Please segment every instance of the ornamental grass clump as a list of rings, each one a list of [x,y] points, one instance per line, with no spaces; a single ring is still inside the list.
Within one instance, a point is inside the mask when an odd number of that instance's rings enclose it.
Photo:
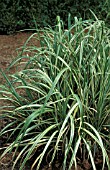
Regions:
[[[74,24],[71,24],[70,14],[68,20],[68,27],[66,31],[64,28],[63,23],[58,16],[57,19],[57,24],[55,28],[46,28],[42,30],[37,30],[26,42],[22,51],[17,58],[12,64],[19,64],[26,58],[23,69],[14,74],[7,76],[3,71],[2,73],[6,81],[6,84],[0,86],[0,99],[9,102],[9,106],[1,106],[0,108],[3,112],[0,118],[10,119],[10,122],[1,130],[0,135],[1,136],[8,134],[8,139],[9,141],[2,153],[1,158],[8,152],[12,152],[14,161],[12,170],[20,159],[21,162],[19,170],[22,170],[26,163],[31,159],[33,160],[31,169],[35,168],[39,170],[44,159],[47,160],[49,166],[52,166],[60,158],[61,169],[66,170],[66,169],[70,170],[73,166],[76,170],[78,165],[85,160],[86,160],[94,170],[97,170],[96,158],[100,153],[102,157],[101,169],[104,170],[105,165],[110,169],[108,154],[110,150],[109,139],[110,141],[110,29],[106,28],[104,22],[99,20],[96,17],[96,21],[83,21],[75,17]],[[32,38],[39,39],[40,43],[40,47],[34,46],[27,46],[28,41]],[[31,55],[24,55],[24,52],[28,53]]]

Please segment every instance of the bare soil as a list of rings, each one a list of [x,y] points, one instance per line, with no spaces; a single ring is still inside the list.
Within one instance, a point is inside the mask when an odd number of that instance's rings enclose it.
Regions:
[[[32,34],[33,33],[27,33],[21,32],[16,34],[10,35],[0,35],[0,69],[6,73],[6,74],[10,73],[14,73],[16,71],[16,67],[14,65],[9,71],[8,73],[6,70],[7,68],[11,63],[18,55],[22,49],[22,47],[24,44]],[[0,161],[0,170],[11,170],[12,168],[12,157],[13,153],[9,154],[8,154],[1,160]],[[38,43],[35,39],[31,39],[31,40],[28,44],[28,45],[32,45],[34,42],[34,45],[39,46],[39,41]],[[6,125],[6,121],[4,120],[0,120],[0,130]],[[2,150],[2,146],[5,141],[5,137],[3,142],[3,139],[0,139],[0,151]],[[0,84],[4,82],[4,81],[1,71],[0,74]],[[31,169],[29,165],[27,165],[25,169],[28,170],[30,170]],[[1,107],[4,103],[4,101],[0,101],[0,102]],[[14,169],[17,170],[19,169],[19,165],[18,164],[17,167]]]

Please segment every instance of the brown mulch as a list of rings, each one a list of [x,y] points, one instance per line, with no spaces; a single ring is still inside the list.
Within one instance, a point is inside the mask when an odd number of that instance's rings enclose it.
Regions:
[[[8,67],[12,60],[17,56],[20,51],[19,47],[20,48],[21,48],[29,37],[33,34],[31,33],[27,33],[21,32],[16,34],[10,35],[0,35],[0,68],[4,69]],[[29,41],[28,45],[32,45],[34,44],[35,46],[39,46],[39,42],[35,40],[37,39],[33,38]]]
[[[16,71],[16,67],[13,66],[10,70],[9,72],[6,72],[6,68],[10,65],[14,58],[16,58],[19,53],[23,49],[21,48],[28,39],[32,34],[33,33],[29,33],[19,32],[19,33],[11,35],[0,35],[0,69],[1,69],[7,73],[14,73]],[[4,160],[0,160],[0,170],[11,170],[12,168],[12,161],[11,163],[12,158],[12,154],[8,154],[2,159]],[[31,39],[31,40],[28,44],[28,45],[32,45],[33,44],[37,46],[39,46],[39,42],[35,39]],[[0,130],[5,126],[5,122],[4,120],[0,120]],[[0,73],[0,84],[4,82],[1,72]],[[0,102],[1,107],[4,103],[4,101],[0,101]],[[0,145],[1,147],[3,142],[0,138]],[[28,166],[26,166],[26,170],[30,170],[30,167]],[[19,168],[18,165],[15,169],[16,170],[20,169]]]
[[[30,37],[30,36],[34,34],[33,33],[27,32],[28,33],[22,32],[17,33],[12,35],[0,35],[0,70],[1,68],[3,72],[4,71],[7,74],[14,73],[20,70],[23,65],[21,64],[20,63],[18,67],[16,67],[16,65],[12,66],[8,71],[6,70],[10,65],[15,58],[19,55],[22,50],[25,43]],[[34,36],[34,37],[30,39],[30,40],[27,44],[27,46],[31,46],[33,45],[37,47],[39,46],[39,41],[37,40],[37,36]],[[0,73],[0,83],[3,83],[4,81],[4,79],[1,72]],[[28,54],[30,55],[28,51],[27,53],[23,53],[23,54],[28,55]],[[4,104],[2,103],[4,102],[0,101],[0,105]],[[25,59],[24,60],[25,62]]]

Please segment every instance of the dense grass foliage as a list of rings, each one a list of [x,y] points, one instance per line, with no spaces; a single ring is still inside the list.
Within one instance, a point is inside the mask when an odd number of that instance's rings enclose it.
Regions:
[[[50,25],[52,26],[55,25],[55,20],[57,15],[61,16],[61,20],[65,21],[65,27],[67,27],[66,22],[67,24],[68,12],[69,14],[70,12],[74,19],[75,16],[80,17],[84,19],[88,19],[92,17],[91,12],[88,10],[90,9],[101,19],[106,21],[106,23],[110,24],[110,4],[109,0],[87,0],[89,1],[81,0],[38,0],[40,1],[32,0],[28,0],[24,1],[20,0],[2,0],[0,3],[0,32],[6,33],[10,34],[21,29],[30,29],[34,28],[35,24],[35,22],[37,23],[37,27],[42,27]]]
[[[90,162],[93,169],[96,170],[97,168],[95,161],[98,154],[102,153],[103,162],[101,168],[104,169],[105,165],[110,169],[109,159],[107,154],[110,150],[110,146],[109,142],[110,138],[110,61],[110,29],[106,28],[105,23],[97,19],[93,22],[89,21],[83,21],[80,19],[74,18],[74,25],[71,25],[70,14],[68,20],[68,29],[64,30],[63,22],[57,16],[57,24],[55,28],[46,28],[43,30],[39,30],[30,37],[25,44],[22,52],[12,64],[20,64],[26,57],[25,68],[8,77],[3,71],[2,73],[6,81],[6,84],[0,86],[0,90],[1,100],[9,101],[9,106],[1,106],[0,109],[4,111],[0,118],[5,118],[11,120],[4,129],[0,132],[0,136],[7,134],[9,134],[8,145],[1,156],[1,158],[8,152],[14,151],[14,161],[13,170],[16,163],[21,160],[20,170],[22,170],[27,161],[33,158],[32,169],[37,165],[37,170],[39,170],[43,159],[45,158],[49,164],[50,167],[55,160],[62,158],[62,169],[65,170],[68,166],[68,170],[74,165],[76,169],[79,160],[83,162],[85,159]],[[34,46],[27,46],[28,41],[30,41],[32,37],[40,41],[40,47]],[[24,55],[24,52],[31,52],[31,55]]]

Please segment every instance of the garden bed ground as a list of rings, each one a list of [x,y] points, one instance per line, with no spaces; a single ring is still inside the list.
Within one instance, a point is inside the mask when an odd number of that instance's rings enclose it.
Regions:
[[[16,49],[20,48],[25,42],[32,33],[16,33],[18,34],[10,35],[0,35],[0,67],[4,72],[6,69],[10,64],[13,59],[18,55],[18,51]],[[5,156],[5,158],[1,161],[0,162],[0,170],[11,170],[12,168],[12,161],[11,163],[12,157],[12,153],[10,154]],[[79,166],[78,170],[88,170],[92,168],[91,167],[90,165],[86,160],[84,163],[83,161],[83,165]],[[59,166],[60,163],[58,162],[56,162],[54,168],[48,168],[48,166],[44,166],[46,167],[42,169],[44,170],[55,170],[60,169]],[[4,127],[6,122],[5,121],[1,121],[3,122],[0,122],[0,130]],[[100,156],[100,154],[98,160],[97,158],[97,163],[99,166],[100,168],[100,164],[102,163],[102,160],[99,158],[103,156]],[[33,45],[39,46],[39,42],[35,41],[32,41],[30,42],[35,44]],[[10,71],[12,73],[14,73],[16,69],[15,67],[12,67]],[[2,145],[5,141],[4,141],[0,139],[0,147],[1,149]],[[3,81],[2,75],[0,73],[0,83],[4,82]],[[29,165],[27,165],[25,169],[25,170],[29,170],[31,169]],[[17,170],[19,169],[19,165],[14,169]],[[3,104],[1,100],[0,103],[1,106]],[[74,170],[74,167],[71,169]],[[106,167],[105,170],[107,170]],[[82,168],[83,166],[83,169]]]
[[[29,37],[32,33],[16,33],[18,34],[10,35],[0,35],[0,69],[1,69],[6,72],[6,68],[9,66],[12,61],[18,54],[18,52],[21,50],[18,48],[21,48],[25,42]],[[11,170],[12,168],[12,161],[11,163],[12,158],[12,154],[10,154],[6,155],[3,159],[4,160],[0,160],[0,170]],[[6,125],[6,121],[5,120],[1,121],[0,119],[0,130]],[[5,138],[3,139],[4,138],[0,139],[0,148],[1,148],[5,141]],[[16,67],[12,67],[9,72],[12,73],[14,73],[16,71]],[[4,81],[2,76],[0,72],[0,84]],[[0,101],[0,105],[2,105],[5,103],[2,101]],[[28,167],[27,165],[26,170],[30,170],[29,165]],[[16,170],[20,169],[18,168],[19,164],[16,168]],[[37,43],[36,45],[38,45]]]

